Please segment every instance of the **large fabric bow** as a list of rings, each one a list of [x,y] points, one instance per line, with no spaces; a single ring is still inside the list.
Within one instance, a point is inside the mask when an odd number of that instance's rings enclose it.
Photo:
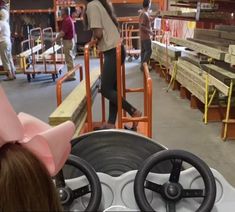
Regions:
[[[37,158],[42,161],[48,170],[51,176],[55,176],[62,167],[67,159],[69,154],[71,150],[71,146],[70,142],[74,134],[75,128],[74,124],[72,122],[68,121],[53,128],[47,124],[36,118],[25,113],[21,113],[17,116],[11,105],[8,100],[1,86],[0,87],[0,149],[4,144],[11,143],[18,143],[36,155]]]

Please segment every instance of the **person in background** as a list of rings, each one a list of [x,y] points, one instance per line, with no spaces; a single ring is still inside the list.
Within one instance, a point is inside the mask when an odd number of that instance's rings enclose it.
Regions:
[[[149,11],[151,4],[151,0],[144,0],[143,3],[143,8],[140,13],[139,20],[139,26],[141,45],[141,68],[140,68],[143,72],[143,63],[148,63],[150,59],[152,53],[151,40],[151,35],[153,35],[153,33],[151,29],[151,19],[148,11]]]
[[[54,41],[54,43],[60,40],[61,39],[63,39],[63,44],[65,59],[66,65],[67,63],[67,68],[68,72],[74,69],[74,59],[73,52],[75,44],[74,40],[75,36],[75,31],[74,22],[70,15],[70,9],[68,8],[63,8],[61,12],[62,18],[63,18],[62,27],[60,32],[57,36]],[[75,73],[69,78],[68,79],[69,81],[74,80],[76,80]]]
[[[15,68],[12,56],[12,50],[11,37],[10,28],[8,20],[9,18],[9,14],[7,10],[5,9],[1,9],[0,12],[0,56],[5,73],[6,71],[7,73],[7,77],[5,80],[5,81],[14,80],[15,78]]]
[[[116,47],[120,40],[120,36],[118,27],[118,23],[113,11],[111,4],[108,0],[82,0],[82,3],[87,6],[86,12],[86,16],[85,20],[87,21],[88,28],[93,31],[93,39],[97,40],[98,44],[98,48],[104,55],[104,64],[102,73],[101,78],[101,94],[109,100],[109,115],[108,122],[103,125],[100,129],[104,129],[115,128],[115,124],[117,115],[117,106],[118,102],[117,93],[117,85],[116,52]],[[123,109],[129,113],[132,117],[139,117],[143,114],[131,105],[131,104],[124,99],[122,99],[122,105]],[[122,47],[122,64],[125,60],[125,50],[123,45]],[[138,122],[133,122],[132,130],[136,130]]]
[[[74,23],[75,30],[74,39],[74,45],[75,43],[73,51],[74,57],[77,55],[77,39],[78,41],[77,33],[79,30],[77,26],[77,21],[81,15],[82,12],[80,7],[76,8],[73,8],[73,11],[71,11],[71,17]]]

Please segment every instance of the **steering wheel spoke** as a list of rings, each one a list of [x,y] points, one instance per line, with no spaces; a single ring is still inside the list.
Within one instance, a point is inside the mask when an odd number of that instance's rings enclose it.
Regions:
[[[156,183],[154,183],[150,181],[146,180],[145,183],[145,188],[160,194],[162,192],[163,186]]]
[[[182,165],[183,161],[180,159],[172,159],[171,161],[173,166],[172,169],[170,176],[170,177],[169,181],[174,183],[178,183],[179,182],[180,174],[180,173],[182,169]]]
[[[176,203],[172,201],[167,201],[166,204],[166,212],[175,212],[176,210]]]
[[[182,198],[204,198],[205,196],[205,191],[202,189],[183,189],[182,194]]]
[[[91,189],[90,185],[85,185],[87,186],[84,186],[80,188],[73,190],[72,191],[74,200],[75,199],[76,199],[85,195],[91,193]]]
[[[90,197],[89,202],[87,206],[84,210],[85,211],[97,211],[99,207],[101,201],[102,195],[102,191],[100,181],[95,171],[90,165],[89,163],[82,159],[71,154],[66,162],[66,164],[75,168],[82,172],[86,177],[89,183],[89,184],[84,186],[77,189],[70,188],[66,182],[62,170],[56,175],[55,180],[56,186],[58,190],[61,203],[65,209],[66,211],[70,211],[70,207],[72,204],[74,200],[87,194],[91,194]]]
[[[66,186],[64,177],[63,172],[63,170],[60,170],[58,174],[55,176],[55,181],[57,189],[58,188],[65,187]]]

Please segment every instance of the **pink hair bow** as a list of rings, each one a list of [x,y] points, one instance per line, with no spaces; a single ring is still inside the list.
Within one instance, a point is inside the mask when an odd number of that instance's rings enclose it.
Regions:
[[[36,118],[25,113],[21,113],[17,116],[11,105],[8,100],[1,86],[0,87],[0,148],[5,144],[10,143],[14,143],[16,142],[20,144],[36,155],[38,159],[42,161],[48,170],[51,176],[55,176],[58,172],[64,165],[65,161],[66,161],[71,150],[71,146],[70,142],[74,134],[75,128],[74,124],[72,122],[68,121],[53,128],[47,124]]]

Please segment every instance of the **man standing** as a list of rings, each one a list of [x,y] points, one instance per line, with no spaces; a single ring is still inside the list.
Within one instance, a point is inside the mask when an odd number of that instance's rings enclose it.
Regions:
[[[141,69],[143,72],[143,63],[146,62],[148,63],[150,59],[152,53],[151,40],[151,35],[153,34],[151,28],[151,21],[150,16],[148,11],[150,7],[151,3],[151,1],[149,0],[144,0],[143,3],[143,8],[139,17],[139,28],[140,32],[141,48]]]
[[[63,38],[63,44],[65,59],[65,61],[67,65],[67,70],[69,71],[73,70],[74,66],[73,51],[75,43],[74,39],[75,35],[75,30],[74,23],[70,15],[70,9],[68,8],[63,8],[61,12],[62,18],[63,18],[62,27],[60,32],[57,36],[55,40],[55,42],[61,40],[59,39]],[[76,80],[75,75],[74,73],[73,77],[72,75],[68,80]]]
[[[0,9],[0,57],[3,65],[4,71],[8,72],[7,73],[7,77],[5,80],[5,81],[14,80],[15,78],[15,68],[12,56],[12,54],[11,49],[12,51],[11,36],[9,22],[9,12],[5,9]]]

